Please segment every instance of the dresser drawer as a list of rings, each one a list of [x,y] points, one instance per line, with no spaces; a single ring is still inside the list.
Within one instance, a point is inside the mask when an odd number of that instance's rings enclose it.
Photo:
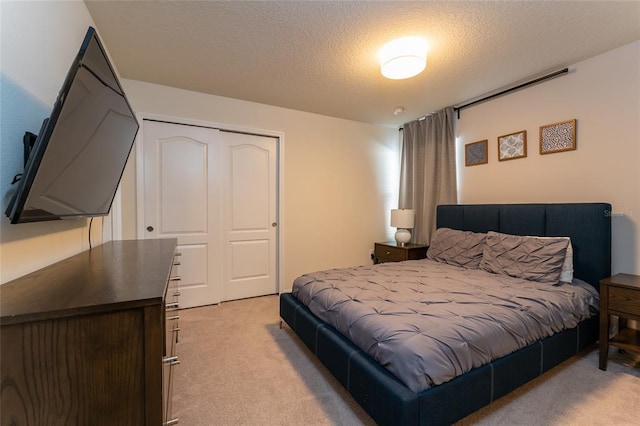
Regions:
[[[640,298],[638,298],[638,291],[630,289],[613,286],[608,286],[608,292],[609,299],[608,304],[608,308],[611,313],[618,313],[626,315],[624,316],[637,317],[634,319],[640,319]]]

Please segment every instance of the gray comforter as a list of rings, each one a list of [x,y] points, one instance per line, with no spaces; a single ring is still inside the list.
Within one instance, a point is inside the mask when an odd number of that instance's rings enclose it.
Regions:
[[[470,270],[429,260],[419,260],[315,272],[298,277],[293,284],[293,294],[318,317],[332,326],[385,367],[409,388],[417,392],[448,381],[470,370],[562,330],[574,327],[598,310],[598,292],[586,283],[568,284],[557,286],[498,275],[480,270]]]

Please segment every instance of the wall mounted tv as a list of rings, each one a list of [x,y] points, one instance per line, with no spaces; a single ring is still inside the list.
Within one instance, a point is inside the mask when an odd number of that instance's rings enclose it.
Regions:
[[[94,28],[89,27],[78,54],[72,63],[52,110],[50,117],[45,120],[29,152],[25,149],[25,167],[14,194],[5,212],[13,223],[29,222],[108,215],[139,126],[131,107]]]

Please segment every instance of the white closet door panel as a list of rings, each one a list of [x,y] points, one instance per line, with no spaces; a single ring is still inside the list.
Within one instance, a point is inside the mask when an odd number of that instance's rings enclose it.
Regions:
[[[213,285],[208,278],[210,274],[208,261],[209,257],[208,248],[208,244],[181,244],[177,246],[177,250],[181,253],[179,272],[181,279],[177,287],[180,292],[180,307],[190,307],[201,306],[204,299],[210,291],[209,285]]]
[[[222,235],[220,175],[218,159],[220,150],[219,131],[211,129],[145,120],[143,124],[144,182],[144,223],[140,223],[146,238],[165,238],[170,237],[178,239],[178,250],[182,253],[180,271],[181,281],[177,284],[180,291],[180,307],[191,307],[219,303],[222,296]]]
[[[208,178],[208,144],[187,138],[179,139],[173,138],[159,141],[160,167],[159,171],[160,187],[159,213],[160,217],[160,235],[179,234],[207,234],[207,221],[209,185]]]
[[[231,168],[229,176],[231,206],[231,232],[248,232],[253,231],[268,232],[270,227],[269,219],[270,197],[269,178],[270,152],[260,147],[252,145],[229,146],[229,153],[231,160]]]
[[[235,241],[230,243],[231,249],[231,281],[256,278],[265,278],[269,276],[270,270],[269,240],[256,240],[252,241]]]
[[[276,274],[276,229],[277,225],[276,168],[276,138],[230,133],[221,133],[226,159],[223,169],[225,178],[225,211],[223,215],[225,242],[225,258],[226,267],[223,282],[223,300],[228,300],[277,293]]]

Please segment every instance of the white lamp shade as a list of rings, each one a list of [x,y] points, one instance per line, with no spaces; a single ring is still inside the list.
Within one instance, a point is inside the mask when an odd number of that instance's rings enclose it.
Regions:
[[[392,41],[383,46],[379,53],[379,57],[381,68],[381,72],[386,78],[393,79],[404,79],[412,77],[422,72],[426,68],[427,48],[427,44],[425,40],[419,37],[403,37]]]
[[[391,215],[390,226],[397,228],[408,229],[413,228],[414,224],[415,214],[414,210],[410,209],[391,209]]]

